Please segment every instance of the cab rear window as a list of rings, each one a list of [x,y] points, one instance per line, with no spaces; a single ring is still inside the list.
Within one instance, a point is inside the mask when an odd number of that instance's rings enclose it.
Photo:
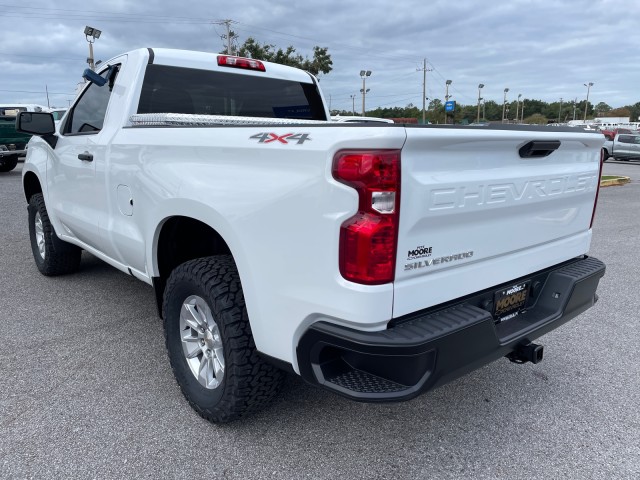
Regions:
[[[137,112],[141,114],[154,113],[172,113],[259,117],[316,120],[326,120],[325,112],[320,95],[315,85],[260,76],[185,68],[152,64],[147,66]]]

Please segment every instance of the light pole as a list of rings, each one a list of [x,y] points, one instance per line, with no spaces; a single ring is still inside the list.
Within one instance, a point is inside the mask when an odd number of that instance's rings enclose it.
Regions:
[[[352,113],[355,117],[355,94],[353,94],[349,96],[352,100]]]
[[[562,122],[561,121],[561,117],[562,107],[563,99],[564,98],[560,97],[560,103],[558,119],[558,123]]]
[[[502,116],[502,123],[506,122],[505,121],[505,117],[506,101],[506,96],[509,91],[509,88],[505,88],[504,91],[503,109]]]
[[[449,87],[452,83],[452,80],[446,80],[445,84],[446,88],[445,99],[445,124],[448,124],[448,114],[446,110],[446,104],[449,100],[450,96],[448,93]]]
[[[576,116],[577,98],[575,98],[573,102],[573,120],[575,121]]]
[[[517,101],[517,105],[516,114],[515,118],[516,122],[519,122],[519,107],[520,99],[522,95],[523,94],[518,94]]]
[[[91,70],[95,70],[94,58],[93,49],[93,44],[95,40],[99,38],[101,34],[101,31],[90,26],[86,26],[84,30],[85,37],[89,45],[89,57],[87,58],[87,62]]]
[[[583,84],[586,88],[587,86],[587,94],[585,107],[584,118],[585,123],[586,121],[587,111],[589,98],[589,94],[590,88],[595,84],[592,82],[587,83],[589,84]]]
[[[484,86],[484,84],[479,84],[478,87],[478,104],[477,123],[481,122],[480,121],[480,103],[482,99],[481,94],[481,90]]]
[[[370,89],[366,89],[366,78],[370,76],[372,72],[368,70],[366,71],[361,69],[360,74],[360,75],[362,79],[362,89],[360,90],[362,94],[362,117],[366,116],[365,113],[365,101],[366,93],[370,91]]]

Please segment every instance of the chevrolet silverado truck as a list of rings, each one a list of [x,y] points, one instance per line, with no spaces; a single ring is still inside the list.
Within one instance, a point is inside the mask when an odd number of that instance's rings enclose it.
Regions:
[[[201,416],[213,422],[227,422],[263,407],[276,394],[286,372],[293,372],[312,384],[357,401],[372,402],[407,400],[504,356],[517,363],[541,361],[542,346],[531,342],[593,306],[605,265],[588,254],[599,187],[602,135],[572,129],[507,126],[478,127],[332,123],[317,79],[302,70],[252,59],[166,49],[138,49],[104,62],[98,72],[84,71],[88,82],[57,129],[50,113],[20,113],[18,129],[34,134],[22,173],[31,245],[37,269],[51,277],[80,269],[82,249],[153,287],[164,329],[169,361],[184,396]]]

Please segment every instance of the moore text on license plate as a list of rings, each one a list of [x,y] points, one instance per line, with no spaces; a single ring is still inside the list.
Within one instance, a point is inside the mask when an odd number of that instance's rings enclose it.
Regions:
[[[525,281],[500,290],[496,291],[494,295],[494,318],[499,321],[504,321],[515,317],[525,306],[529,293],[530,281]]]

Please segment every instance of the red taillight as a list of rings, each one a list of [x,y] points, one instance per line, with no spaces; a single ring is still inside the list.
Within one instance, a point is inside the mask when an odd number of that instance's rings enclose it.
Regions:
[[[597,180],[596,194],[595,198],[590,225],[590,229],[592,228],[595,216],[598,199],[603,168],[604,160],[604,151],[605,150],[601,149],[600,162],[599,172]]]
[[[261,61],[257,60],[240,57],[219,55],[217,58],[218,65],[221,66],[253,70],[265,72],[266,70],[264,65]]]
[[[398,230],[400,191],[400,150],[384,150],[358,151],[346,150],[336,153],[333,163],[333,175],[335,179],[353,188],[358,192],[359,200],[358,212],[342,224],[340,234],[340,246],[339,264],[341,273],[344,278],[354,282],[371,285],[388,283],[394,280]]]

